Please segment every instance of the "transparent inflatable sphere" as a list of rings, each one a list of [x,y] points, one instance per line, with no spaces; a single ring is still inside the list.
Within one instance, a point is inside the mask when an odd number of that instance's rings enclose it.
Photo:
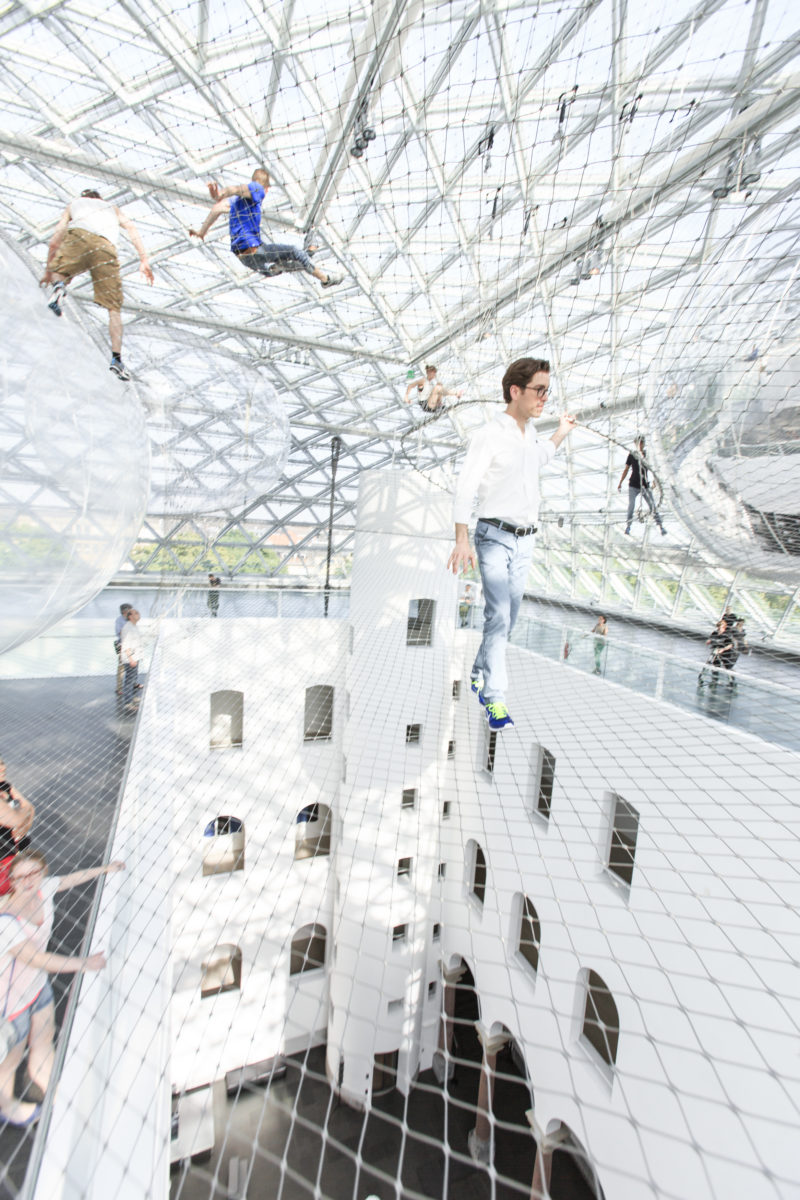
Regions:
[[[149,475],[149,448],[144,413],[134,387],[112,377],[102,352],[68,315],[58,318],[47,310],[47,294],[39,288],[30,266],[8,243],[0,241],[0,550],[0,652],[24,643],[83,606],[105,586],[128,554],[140,530],[147,506]]]
[[[718,340],[714,349],[703,355],[694,346],[663,358],[651,378],[648,390],[648,415],[656,466],[677,514],[714,560],[735,569],[744,568],[786,583],[800,584],[800,343],[775,342],[766,352],[745,340],[726,353]]]
[[[133,363],[148,415],[152,460],[151,514],[186,515],[241,510],[273,488],[285,469],[290,444],[289,420],[265,369],[182,331],[179,342],[165,327],[135,327],[126,339],[126,352]]]

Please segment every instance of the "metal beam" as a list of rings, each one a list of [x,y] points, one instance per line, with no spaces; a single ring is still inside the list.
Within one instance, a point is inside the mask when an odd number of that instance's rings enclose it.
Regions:
[[[65,170],[70,169],[94,179],[102,180],[127,188],[135,194],[154,193],[204,207],[209,206],[209,196],[205,184],[191,184],[143,171],[132,172],[112,163],[102,162],[65,144],[49,139],[20,134],[13,135],[0,131],[0,150],[9,155],[36,162],[51,164]],[[269,212],[269,223],[301,232],[296,222]]]
[[[337,173],[342,158],[348,151],[345,144],[370,93],[377,80],[380,69],[390,48],[395,48],[398,27],[408,0],[394,0],[380,34],[375,36],[375,16],[368,17],[368,27],[363,34],[361,50],[368,45],[373,46],[366,68],[362,72],[361,81],[352,100],[321,177],[317,185],[316,191],[306,210],[306,227],[313,226],[323,206]],[[358,48],[354,52],[354,64],[351,77],[356,82],[358,69]]]
[[[651,209],[655,202],[668,196],[681,187],[694,183],[714,166],[728,158],[731,144],[744,135],[755,136],[800,106],[800,72],[789,77],[781,88],[757,101],[730,121],[710,143],[701,143],[649,180],[641,183],[604,214],[604,225],[607,238]],[[494,315],[540,281],[556,275],[566,264],[580,258],[592,247],[594,230],[590,228],[565,242],[562,250],[553,253],[530,274],[519,278],[490,305],[484,305],[470,316],[450,327],[440,337],[417,350],[414,357],[429,357],[481,322]]]
[[[191,315],[172,309],[165,309],[133,302],[124,302],[122,311],[154,320],[229,334],[233,334],[250,339],[268,340],[321,352],[339,354],[354,359],[378,362],[386,362],[405,368],[408,361],[389,354],[383,354],[286,333],[272,328],[252,328],[201,316]],[[94,308],[94,303],[90,297],[73,295],[73,299],[89,308]]]

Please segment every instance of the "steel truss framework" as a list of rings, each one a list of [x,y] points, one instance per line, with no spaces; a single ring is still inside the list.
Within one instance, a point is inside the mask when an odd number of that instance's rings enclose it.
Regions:
[[[502,366],[522,353],[547,353],[553,365],[554,405],[581,413],[596,432],[579,431],[545,485],[551,506],[568,520],[544,526],[543,553],[531,583],[541,592],[704,621],[717,612],[723,592],[779,637],[800,634],[796,592],[705,561],[675,524],[667,547],[651,531],[627,540],[613,514],[623,444],[645,425],[648,372],[682,306],[716,303],[701,290],[718,262],[755,323],[780,300],[783,324],[797,319],[800,46],[789,0],[678,0],[669,7],[616,0],[457,0],[423,5],[421,0],[281,0],[192,0],[173,6],[165,0],[10,0],[0,13],[0,96],[5,118],[0,141],[0,224],[39,260],[61,208],[92,182],[134,217],[150,252],[157,285],[143,287],[129,245],[123,251],[127,327],[178,343],[197,338],[266,372],[286,406],[294,439],[285,476],[266,495],[212,518],[148,519],[137,553],[136,570],[189,570],[209,562],[233,570],[254,570],[254,552],[270,548],[276,569],[307,555],[313,571],[325,542],[331,437],[343,438],[333,550],[343,565],[352,537],[358,473],[408,457],[419,470],[451,464],[489,410],[475,403],[408,438],[411,411],[402,402],[407,370],[433,358],[447,383],[472,400],[496,401]],[[246,273],[230,254],[221,227],[203,247],[186,236],[207,203],[205,181],[239,182],[263,161],[272,174],[264,237],[299,241],[311,226],[319,232],[321,265],[345,271],[346,283],[329,293],[303,274],[267,281]],[[377,133],[359,158],[350,152],[365,123]],[[74,301],[94,316],[88,287],[74,286]]]

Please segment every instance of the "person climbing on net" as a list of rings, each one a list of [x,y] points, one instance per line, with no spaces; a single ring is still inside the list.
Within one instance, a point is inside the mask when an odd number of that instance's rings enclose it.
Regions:
[[[122,325],[121,312],[123,293],[117,249],[120,228],[124,230],[139,254],[141,274],[151,286],[155,280],[141,237],[132,220],[117,206],[103,199],[96,190],[88,188],[70,202],[63,211],[50,240],[45,270],[40,282],[42,286],[53,286],[53,297],[47,307],[60,318],[67,296],[67,288],[74,278],[88,271],[92,278],[94,302],[108,311],[111,352],[110,370],[122,381],[130,381],[131,375],[122,362]]]
[[[250,270],[271,278],[288,271],[302,270],[318,279],[324,288],[334,287],[342,282],[343,276],[324,272],[313,264],[310,255],[317,248],[313,245],[302,247],[289,244],[263,243],[261,239],[261,207],[270,186],[270,175],[264,168],[257,168],[249,182],[223,188],[214,180],[206,185],[214,203],[199,230],[189,229],[189,235],[204,241],[209,230],[219,216],[228,211],[231,252]]]
[[[417,392],[417,401],[421,409],[425,412],[435,412],[442,404],[444,397],[449,396],[462,397],[462,390],[448,390],[437,379],[437,367],[433,365],[426,365],[425,370],[425,375],[414,379],[408,384],[404,398],[406,404],[410,404],[413,398],[412,394],[415,388]]]

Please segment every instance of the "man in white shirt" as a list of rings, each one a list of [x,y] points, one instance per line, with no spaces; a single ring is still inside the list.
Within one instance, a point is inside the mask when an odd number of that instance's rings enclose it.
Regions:
[[[120,208],[105,201],[92,189],[86,189],[64,209],[50,241],[46,268],[40,284],[54,284],[54,295],[48,306],[57,316],[61,316],[67,287],[74,277],[86,271],[90,272],[93,283],[93,296],[95,303],[108,310],[112,354],[110,369],[123,381],[131,378],[121,361],[122,329],[121,311],[123,296],[117,249],[120,228],[124,229],[140,256],[140,271],[150,285],[154,278],[143,243],[133,222]]]
[[[119,609],[119,615],[116,617],[114,625],[114,647],[118,663],[116,681],[116,694],[121,696],[124,670],[124,665],[121,659],[121,639],[123,630],[127,622],[129,613],[133,606],[129,603],[123,603]]]
[[[540,441],[531,422],[543,412],[549,389],[549,362],[526,357],[510,364],[501,383],[506,408],[472,437],[458,480],[454,502],[455,546],[446,565],[456,574],[476,565],[476,556],[469,543],[468,526],[474,498],[478,495],[475,543],[483,588],[485,608],[483,638],[471,672],[472,688],[485,708],[490,729],[500,730],[513,723],[505,703],[507,681],[505,661],[506,644],[517,617],[533,553],[539,498],[539,474],[576,423],[572,416],[561,415],[558,428],[549,441]]]
[[[142,642],[141,635],[137,627],[140,617],[138,610],[132,608],[128,614],[128,619],[122,631],[120,659],[124,667],[124,676],[122,692],[122,703],[131,710],[135,707],[134,695],[138,679],[138,667],[141,656]]]

